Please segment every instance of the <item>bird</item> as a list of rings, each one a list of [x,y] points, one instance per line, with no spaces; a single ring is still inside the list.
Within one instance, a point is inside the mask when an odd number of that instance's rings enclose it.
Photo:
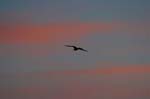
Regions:
[[[83,51],[88,52],[88,51],[80,47],[78,47],[71,45],[65,45],[63,46],[69,47],[73,47],[73,50],[76,51],[80,50]]]

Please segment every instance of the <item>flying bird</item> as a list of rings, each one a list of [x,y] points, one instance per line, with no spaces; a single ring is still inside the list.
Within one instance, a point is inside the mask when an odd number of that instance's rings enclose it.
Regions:
[[[70,45],[64,45],[67,47],[72,47],[74,51],[78,51],[79,50],[83,51],[88,52],[88,51],[82,48]]]

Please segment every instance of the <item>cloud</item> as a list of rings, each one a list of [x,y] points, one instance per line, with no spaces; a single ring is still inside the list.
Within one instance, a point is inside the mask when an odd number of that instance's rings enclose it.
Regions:
[[[69,82],[64,80],[58,82],[52,86],[46,85],[41,85],[23,86],[18,88],[14,88],[10,90],[0,90],[3,94],[0,95],[0,97],[5,97],[9,94],[10,95],[6,97],[10,97],[11,95],[11,98],[15,97],[15,98],[16,99],[16,97],[20,97],[20,98],[25,99],[22,97],[35,98],[40,99],[41,97],[59,99],[71,99],[69,98],[76,99],[84,99],[82,98],[90,99],[103,98],[103,97],[119,99],[122,98],[131,98],[144,97],[150,97],[150,90],[149,88],[145,88],[146,86],[144,88],[139,86],[137,88],[137,86],[123,85],[115,85],[111,83],[113,82],[105,83],[95,81],[94,83],[88,82],[89,80],[86,82],[82,82],[78,80]]]
[[[136,74],[148,74],[150,73],[150,69],[149,64],[147,65],[133,65],[121,66],[117,65],[119,66],[114,65],[112,66],[113,65],[106,67],[108,68],[98,68],[94,69],[78,70],[71,70],[59,72],[54,72],[54,74],[62,74],[67,76],[68,75],[88,75],[86,76],[90,75],[88,76],[93,75],[93,76],[96,75],[94,76],[99,75],[111,75],[109,76],[114,75],[120,75],[131,74],[129,75]],[[102,65],[101,63],[100,66]]]
[[[71,99],[69,98],[76,99],[82,99],[84,98],[95,99],[95,97],[101,98],[105,97],[110,98],[120,99],[121,98],[131,98],[131,99],[139,97],[145,97],[149,98],[150,96],[150,89],[147,82],[149,79],[143,77],[150,75],[150,69],[149,64],[137,64],[131,65],[119,64],[121,65],[115,64],[103,64],[104,65],[107,67],[91,69],[79,70],[71,70],[53,71],[37,72],[23,73],[19,73],[15,75],[16,80],[17,81],[12,84],[17,84],[16,86],[10,89],[6,89],[9,87],[7,85],[7,88],[3,86],[3,87],[0,91],[1,92],[0,97],[7,97],[5,96],[9,94],[10,98],[16,97],[14,98],[18,97],[24,99],[23,97],[34,98],[40,99],[42,97],[58,99]],[[95,65],[102,65],[102,62]],[[144,73],[144,76],[140,76],[138,75],[143,75]],[[15,78],[12,76],[11,74],[11,78]],[[20,83],[18,86],[18,82]],[[8,78],[3,78],[6,79]],[[125,81],[127,82],[122,82]]]
[[[18,77],[16,76],[21,77],[31,77],[29,76],[42,77],[46,78],[49,77],[59,77],[64,76],[62,77],[78,76],[100,76],[98,75],[107,76],[124,75],[135,75],[150,74],[150,69],[149,64],[139,64],[129,65],[125,64],[127,65],[121,64],[96,64],[99,66],[96,66],[101,68],[82,69],[80,70],[58,70],[38,72],[33,72],[23,73],[19,73],[14,76]]]
[[[40,24],[41,25],[33,24],[21,24],[15,25],[9,24],[11,25],[5,25],[1,24],[0,27],[0,33],[1,31],[0,38],[0,43],[56,43],[69,40],[80,38],[80,37],[88,35],[90,33],[96,32],[103,33],[112,33],[112,32],[125,29],[133,31],[136,30],[136,31],[141,30],[144,28],[139,28],[140,26],[138,25],[138,30],[134,25],[130,27],[129,24],[127,24],[123,22],[88,22],[90,23],[84,22],[69,22],[67,23],[58,23]]]

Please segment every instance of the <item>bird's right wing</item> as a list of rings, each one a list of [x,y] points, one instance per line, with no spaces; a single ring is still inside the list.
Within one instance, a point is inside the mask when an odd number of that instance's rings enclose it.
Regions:
[[[83,51],[88,52],[88,51],[82,48],[78,48]]]

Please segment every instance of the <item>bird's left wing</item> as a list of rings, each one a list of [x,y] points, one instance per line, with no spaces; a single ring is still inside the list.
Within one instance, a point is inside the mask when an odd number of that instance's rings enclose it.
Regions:
[[[74,47],[76,46],[69,45],[65,45],[63,46],[70,47]]]

